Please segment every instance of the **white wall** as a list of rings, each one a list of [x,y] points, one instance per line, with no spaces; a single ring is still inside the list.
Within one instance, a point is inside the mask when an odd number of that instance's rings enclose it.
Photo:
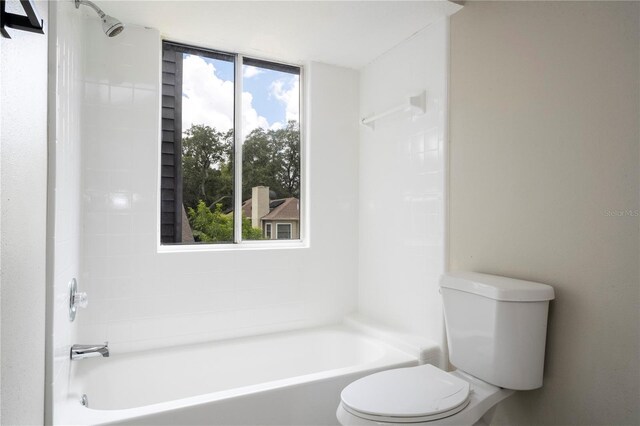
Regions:
[[[47,68],[48,2],[37,2],[38,13],[45,19],[45,35],[30,33],[8,29],[12,39],[1,38],[0,93],[2,108],[0,130],[0,188],[1,200],[0,236],[1,326],[1,356],[0,416],[3,424],[40,424],[44,421],[45,333],[45,273],[47,141]],[[18,5],[13,11],[24,13]],[[8,7],[16,6],[16,2],[8,2]]]
[[[104,36],[98,23],[88,21],[83,34],[85,45],[82,150],[82,282],[90,297],[89,307],[79,316],[79,340],[86,342],[108,341],[113,352],[239,336],[338,321],[356,305],[357,243],[357,134],[358,87],[356,71],[313,63],[306,67],[309,126],[309,202],[311,225],[311,248],[270,250],[157,253],[156,227],[158,204],[159,90],[161,43],[159,31],[128,25],[122,35],[110,39]]]
[[[640,424],[639,277],[639,220],[637,215],[607,216],[607,211],[639,210],[640,4],[633,2],[469,2],[451,21],[451,242],[450,257],[453,270],[476,270],[544,282],[555,286],[557,299],[551,304],[544,388],[517,394],[499,408],[496,421],[501,424]]]
[[[80,195],[81,167],[81,125],[83,118],[81,104],[83,89],[82,84],[82,16],[71,2],[52,2],[49,9],[51,18],[49,52],[50,69],[49,76],[49,149],[47,259],[48,302],[47,325],[48,339],[47,343],[48,357],[46,384],[47,391],[46,410],[46,422],[51,423],[56,414],[52,409],[67,393],[70,368],[69,351],[71,344],[84,343],[76,341],[76,324],[69,321],[69,281],[74,277],[78,279],[79,291],[83,290],[85,284],[80,276],[81,200]],[[80,309],[77,318],[82,318],[83,313]]]
[[[375,60],[361,70],[360,93],[360,112],[363,117],[384,111],[404,101],[408,96],[426,89],[427,105],[426,114],[414,116],[408,113],[399,113],[375,123],[375,131],[361,125],[359,192],[359,310],[365,316],[408,333],[442,342],[442,313],[437,281],[444,267],[444,192],[447,56],[447,19],[441,19]]]

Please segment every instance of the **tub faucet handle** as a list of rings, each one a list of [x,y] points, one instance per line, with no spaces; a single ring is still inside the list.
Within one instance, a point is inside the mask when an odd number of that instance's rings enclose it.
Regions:
[[[78,284],[76,278],[72,278],[72,279],[69,283],[69,317],[70,321],[74,321],[76,314],[78,308],[86,308],[88,304],[88,297],[86,292],[78,292]]]
[[[73,305],[77,307],[84,308],[86,308],[88,304],[88,297],[86,292],[75,292],[73,296]]]

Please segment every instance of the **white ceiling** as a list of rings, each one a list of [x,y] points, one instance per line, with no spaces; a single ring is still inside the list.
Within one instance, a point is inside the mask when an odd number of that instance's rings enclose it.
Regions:
[[[166,1],[117,1],[97,0],[98,5],[108,14],[116,17],[126,24],[135,24],[158,29],[164,38],[205,47],[293,63],[301,63],[311,60],[358,69],[431,23],[458,10],[460,6],[444,0],[420,1],[186,1],[182,0]]]

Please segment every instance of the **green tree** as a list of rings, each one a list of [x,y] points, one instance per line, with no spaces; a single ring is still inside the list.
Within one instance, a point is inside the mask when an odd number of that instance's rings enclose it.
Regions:
[[[294,121],[289,121],[286,128],[274,131],[274,138],[278,155],[280,160],[276,172],[276,178],[282,186],[284,197],[299,197],[300,185],[300,148],[299,129],[298,122]]]
[[[226,209],[232,205],[232,168],[231,164],[233,141],[233,131],[220,132],[210,126],[202,125],[192,125],[185,133],[182,140],[183,201],[186,207],[195,207],[201,199],[208,205],[214,205],[220,202]]]
[[[261,229],[259,228],[252,227],[251,219],[243,215],[242,218],[242,236],[243,240],[259,240],[263,239],[263,234]]]
[[[233,129],[223,133],[207,125],[192,125],[184,134],[182,141],[183,200],[195,240],[203,242],[226,242],[233,241],[233,214],[228,212],[233,209]],[[284,129],[275,130],[255,129],[249,134],[244,143],[242,199],[245,200],[251,197],[252,187],[261,185],[267,186],[276,193],[277,198],[299,197],[300,187],[300,151],[299,126],[296,121],[289,121]],[[263,239],[262,230],[251,227],[251,220],[243,216],[242,221],[243,239]]]
[[[217,204],[213,211],[201,200],[197,205],[196,209],[188,207],[188,216],[195,240],[201,242],[226,242],[233,241],[233,220],[232,216],[222,212],[222,204]]]
[[[300,151],[299,126],[296,121],[289,121],[285,128],[277,130],[267,130],[260,128],[254,129],[247,137],[243,145],[243,200],[251,197],[251,188],[260,185],[267,186],[276,193],[277,198],[294,197],[299,197],[300,185]]]
[[[243,172],[242,199],[245,200],[251,197],[252,188],[259,185],[266,186],[277,193],[281,192],[280,186],[276,179],[276,173],[279,160],[276,154],[276,148],[270,135],[269,131],[261,128],[256,128],[247,137],[243,145]]]
[[[212,211],[203,201],[200,201],[195,209],[188,207],[188,217],[193,233],[194,239],[199,242],[207,242],[212,243],[229,242],[233,242],[233,213],[223,213],[221,203],[217,204]],[[251,220],[243,215],[242,220],[242,235],[243,239],[259,240],[263,238],[262,229],[251,227]]]

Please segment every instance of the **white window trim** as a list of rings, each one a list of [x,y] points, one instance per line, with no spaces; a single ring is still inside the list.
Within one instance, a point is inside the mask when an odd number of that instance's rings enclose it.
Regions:
[[[172,40],[189,46],[235,54],[237,58],[248,56],[255,59],[299,67],[299,80],[300,90],[299,99],[300,153],[300,216],[298,224],[299,239],[291,240],[241,240],[241,225],[234,228],[234,238],[239,229],[240,237],[236,242],[212,244],[171,244],[163,245],[160,240],[161,214],[160,202],[156,203],[156,241],[157,253],[206,252],[248,250],[292,249],[309,248],[311,243],[310,216],[308,209],[308,198],[310,194],[310,176],[306,173],[309,169],[308,146],[308,132],[309,120],[306,113],[307,109],[307,94],[310,88],[305,74],[306,69],[303,64],[290,62],[276,58],[265,58],[254,55],[245,55],[240,52],[234,53],[212,46],[199,45],[183,40]],[[161,149],[158,149],[157,157],[157,200],[160,200],[161,158]],[[241,115],[241,95],[239,105],[235,107],[234,119]],[[238,79],[238,74],[242,77],[242,67],[235,71],[234,79]],[[162,55],[159,55],[158,68],[162,70]],[[236,92],[239,85],[241,94],[242,79],[236,86]],[[241,177],[241,169],[236,168],[235,176],[239,172]],[[158,138],[160,141],[162,134],[158,128]],[[161,106],[158,110],[158,117],[162,114]],[[234,209],[234,225],[236,222],[236,214]],[[237,197],[241,199],[241,192]],[[240,155],[243,150],[240,146]],[[233,137],[237,137],[235,131]],[[242,159],[241,155],[236,157]]]
[[[233,184],[234,198],[234,219],[233,223],[234,231],[234,240],[231,244],[238,245],[242,244],[242,159],[242,146],[244,142],[244,136],[242,127],[242,119],[243,69],[243,55],[237,53],[234,64],[234,87],[235,91],[234,96],[234,180]]]
[[[273,234],[271,233],[273,232],[271,223],[265,223],[265,227],[264,236],[268,239],[272,239]],[[267,228],[268,230],[268,236],[267,233]]]

